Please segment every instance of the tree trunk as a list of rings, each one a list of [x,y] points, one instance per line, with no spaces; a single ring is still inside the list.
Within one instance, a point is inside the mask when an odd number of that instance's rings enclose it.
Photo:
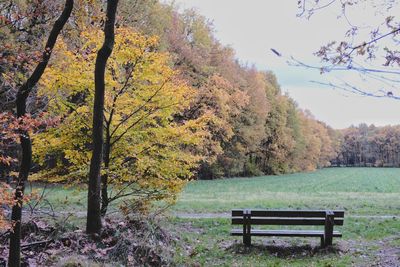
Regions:
[[[11,267],[16,266],[20,266],[20,254],[21,228],[22,210],[23,198],[25,187],[25,182],[27,181],[31,164],[32,152],[31,147],[31,143],[29,135],[26,131],[25,133],[21,133],[20,139],[22,151],[22,156],[19,173],[14,199],[16,200],[16,204],[13,206],[11,218],[14,223],[13,230],[10,235],[9,260],[8,265]]]
[[[31,167],[32,153],[31,142],[29,134],[26,130],[20,133],[20,138],[22,153],[22,155],[15,195],[16,204],[13,206],[11,218],[14,223],[13,230],[10,236],[9,261],[8,265],[13,267],[16,266],[20,266],[20,251],[22,208],[25,184],[28,179],[29,172]],[[46,68],[55,44],[60,33],[70,16],[73,8],[74,0],[66,0],[63,12],[54,24],[47,41],[41,60],[28,80],[19,88],[16,101],[17,117],[20,118],[26,115],[26,102],[32,90],[40,79]]]
[[[114,27],[117,8],[118,0],[108,0],[107,3],[106,21],[104,30],[105,36],[103,45],[97,55],[95,67],[95,92],[93,112],[93,134],[92,138],[93,142],[93,151],[90,166],[89,177],[88,200],[87,220],[86,231],[89,234],[100,234],[101,228],[101,216],[100,201],[101,203],[100,190],[101,180],[100,173],[102,160],[103,140],[103,115],[104,103],[105,81],[104,79],[106,66],[107,61],[112,52],[114,44]]]
[[[104,173],[101,178],[102,187],[101,188],[101,197],[102,201],[101,210],[101,216],[105,217],[108,207],[109,203],[108,192],[108,173]],[[103,156],[104,166],[107,171],[109,167],[111,148],[111,143],[109,131],[109,127],[108,125],[106,132],[106,138],[104,150],[104,158]]]

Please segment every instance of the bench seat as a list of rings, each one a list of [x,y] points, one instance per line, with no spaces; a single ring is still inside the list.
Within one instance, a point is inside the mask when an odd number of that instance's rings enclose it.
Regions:
[[[250,232],[252,236],[279,236],[298,237],[323,237],[324,235],[324,230],[267,230],[251,229],[251,232]],[[232,229],[231,231],[231,235],[234,236],[243,236],[243,229]],[[342,234],[338,231],[333,231],[333,237],[342,237]]]

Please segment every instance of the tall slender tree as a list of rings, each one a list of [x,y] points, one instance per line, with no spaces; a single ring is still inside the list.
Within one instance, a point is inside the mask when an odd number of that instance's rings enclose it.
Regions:
[[[118,0],[108,0],[107,3],[106,20],[104,30],[104,41],[102,46],[98,52],[95,65],[95,91],[93,111],[93,131],[92,133],[93,149],[89,173],[88,203],[86,233],[90,234],[99,234],[102,226],[101,221],[101,198],[100,194],[101,178],[100,174],[102,161],[103,149],[103,130],[105,81],[105,73],[107,61],[113,50],[115,35],[115,24]]]
[[[12,215],[11,217],[14,224],[10,237],[9,262],[8,261],[9,266],[21,266],[20,257],[21,223],[22,215],[22,209],[25,186],[31,166],[32,155],[31,142],[28,131],[22,130],[20,134],[20,139],[22,155],[17,183],[15,193],[15,203],[12,209]],[[48,38],[41,60],[29,78],[18,90],[16,101],[17,117],[22,119],[27,113],[27,100],[33,89],[40,79],[46,68],[59,35],[61,31],[64,27],[70,16],[73,8],[74,2],[73,0],[66,0],[62,14],[60,16],[55,22]]]

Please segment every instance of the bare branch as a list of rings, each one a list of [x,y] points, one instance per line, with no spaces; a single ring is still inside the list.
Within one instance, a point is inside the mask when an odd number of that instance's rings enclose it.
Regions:
[[[365,91],[357,87],[346,82],[344,84],[340,85],[329,82],[309,81],[316,84],[330,87],[334,89],[340,89],[344,91],[359,95],[364,96],[379,98],[389,98],[397,100],[400,100],[400,96],[394,95],[392,91],[387,92],[380,90],[377,92],[382,92],[382,94],[378,94],[370,92]]]

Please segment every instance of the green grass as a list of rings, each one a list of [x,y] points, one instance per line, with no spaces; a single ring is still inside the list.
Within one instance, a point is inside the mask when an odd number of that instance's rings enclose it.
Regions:
[[[319,248],[319,239],[314,238],[253,238],[252,242],[253,246],[247,250],[242,246],[240,237],[230,237],[229,232],[231,228],[229,219],[199,219],[195,220],[181,219],[175,219],[173,222],[182,240],[187,245],[186,249],[178,249],[177,253],[176,262],[184,266],[196,265],[205,266],[329,266],[371,266],[379,261],[378,253],[382,247],[382,240],[393,243],[393,248],[400,240],[400,236],[395,236],[399,228],[399,222],[392,219],[381,220],[377,219],[350,219],[345,222],[347,226],[341,229],[344,235],[343,239],[334,238],[334,248],[326,250]]]
[[[400,169],[394,168],[387,169],[379,168],[331,168],[309,173],[305,173],[275,176],[266,176],[251,178],[239,178],[210,181],[196,181],[189,183],[182,193],[173,209],[177,212],[192,212],[196,213],[209,212],[228,212],[233,208],[266,208],[345,209],[349,214],[368,215],[400,215]]]
[[[385,258],[381,251],[392,251],[400,246],[400,173],[400,168],[330,168],[314,172],[276,176],[267,176],[251,178],[238,178],[209,181],[194,181],[189,183],[179,197],[176,205],[172,207],[172,215],[164,225],[180,239],[176,246],[176,266],[364,266],[379,265]],[[334,239],[335,247],[330,250],[318,250],[319,238],[253,238],[253,248],[248,250],[243,247],[240,238],[228,236],[232,227],[228,218],[213,218],[185,219],[173,217],[176,214],[195,215],[199,217],[210,215],[205,213],[228,213],[234,208],[309,209],[342,209],[346,210],[344,227],[336,227],[344,234],[342,239]],[[87,190],[79,190],[52,185],[48,190],[47,198],[56,211],[85,213]],[[84,225],[82,217],[75,222]],[[387,215],[398,216],[392,218]],[[400,254],[400,249],[395,251]]]
[[[329,168],[314,172],[274,176],[265,176],[249,178],[237,178],[206,181],[196,181],[190,182],[179,196],[177,203],[171,208],[175,212],[196,213],[229,212],[233,208],[242,208],[323,209],[343,209],[347,211],[346,215],[400,215],[400,168]],[[55,208],[64,211],[73,210],[71,211],[85,210],[87,198],[86,188],[70,188],[57,185],[51,185],[46,188],[46,197]],[[33,188],[42,189],[43,185],[34,185]]]
[[[173,228],[188,247],[178,250],[176,261],[178,265],[221,266],[370,266],[385,261],[385,254],[381,255],[387,245],[391,249],[400,246],[400,219],[387,217],[387,215],[400,216],[400,169],[368,168],[331,168],[314,172],[276,176],[267,176],[251,178],[239,178],[210,181],[196,181],[189,183],[173,208],[174,213],[194,213],[201,216],[202,213],[229,213],[232,208],[311,209],[346,209],[344,226],[338,228],[343,234],[343,239],[334,239],[335,248],[327,251],[318,249],[319,240],[310,238],[253,238],[253,247],[247,251],[242,245],[240,238],[228,236],[231,227],[229,219],[172,219]]]

